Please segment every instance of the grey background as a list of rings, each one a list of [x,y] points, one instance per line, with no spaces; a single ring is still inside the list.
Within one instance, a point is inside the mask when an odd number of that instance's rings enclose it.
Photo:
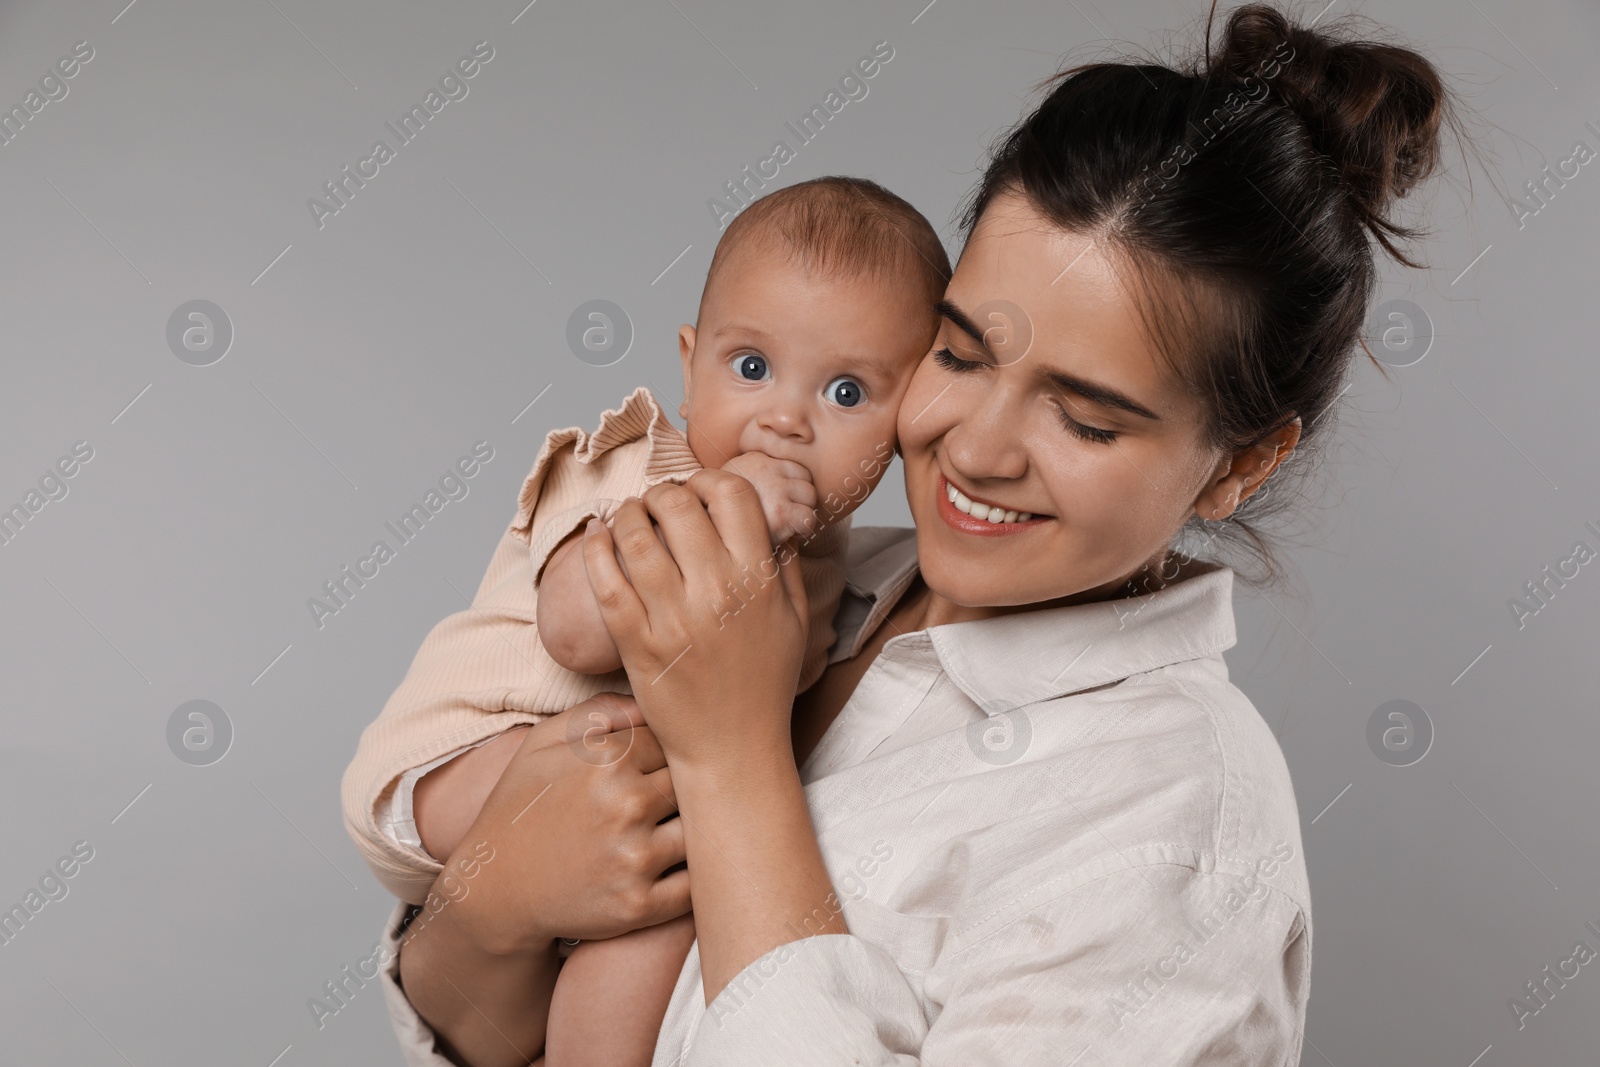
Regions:
[[[389,904],[343,834],[336,795],[340,771],[428,629],[474,589],[545,430],[592,420],[639,383],[680,399],[673,333],[692,313],[719,230],[705,204],[882,39],[895,56],[779,179],[843,172],[879,179],[923,208],[955,248],[950,217],[992,138],[1021,114],[1037,79],[1116,40],[1158,49],[1204,14],[1197,0],[740,4],[717,0],[321,4],[290,0],[245,5],[116,0],[0,8],[0,103],[9,109],[80,39],[96,55],[0,154],[5,350],[0,409],[0,505],[10,507],[80,439],[95,456],[0,554],[5,735],[0,743],[0,906],[10,908],[80,839],[96,855],[0,954],[0,1059],[17,1064],[378,1064],[398,1061],[375,985],[318,1030],[306,1000],[372,948]],[[1588,566],[1519,631],[1506,602],[1600,522],[1593,314],[1600,163],[1591,163],[1520,229],[1504,199],[1600,124],[1600,18],[1586,0],[1385,0],[1359,9],[1427,50],[1475,110],[1485,158],[1432,192],[1428,272],[1389,271],[1384,296],[1414,300],[1438,333],[1426,359],[1383,376],[1358,364],[1293,563],[1299,595],[1241,593],[1233,674],[1280,737],[1295,779],[1314,894],[1315,960],[1304,1064],[1550,1064],[1592,1060],[1600,977],[1590,965],[1519,1032],[1507,1001],[1600,921],[1600,859],[1595,833],[1600,566]],[[496,51],[468,88],[319,231],[306,204],[480,40]],[[305,604],[481,439],[495,459],[320,630]],[[568,313],[597,297],[625,307],[636,333],[629,356],[604,369],[580,363],[564,344]],[[1412,767],[1386,766],[1365,741],[1372,710],[1397,698],[1422,706],[1436,731],[1431,752]],[[221,362],[191,367],[166,346],[168,316],[195,298],[222,306],[236,334]],[[221,762],[192,767],[167,748],[168,717],[197,698],[224,708],[235,735]],[[860,521],[908,521],[894,474]]]

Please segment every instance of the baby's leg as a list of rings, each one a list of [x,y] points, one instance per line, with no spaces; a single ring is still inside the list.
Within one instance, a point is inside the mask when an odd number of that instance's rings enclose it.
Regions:
[[[553,993],[547,1025],[545,1060],[548,1067],[628,1067],[649,1065],[671,994],[695,936],[692,914],[610,939],[584,942],[576,947],[562,966]]]

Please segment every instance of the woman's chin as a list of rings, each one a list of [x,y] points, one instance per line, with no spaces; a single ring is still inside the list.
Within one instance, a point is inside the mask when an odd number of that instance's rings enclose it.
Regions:
[[[979,560],[955,560],[937,549],[923,552],[925,542],[919,530],[919,575],[931,593],[956,606],[974,609],[999,609],[1032,604],[1039,600],[1038,586],[1029,586],[1024,576],[1009,575],[999,581],[991,561]]]

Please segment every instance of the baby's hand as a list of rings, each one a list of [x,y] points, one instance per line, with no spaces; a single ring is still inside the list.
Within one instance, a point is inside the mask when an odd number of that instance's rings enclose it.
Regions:
[[[814,533],[820,520],[817,508],[817,493],[808,470],[795,461],[776,459],[757,450],[738,455],[724,465],[723,469],[741,476],[753,484],[761,501],[774,545],[781,544],[797,534],[807,537]]]

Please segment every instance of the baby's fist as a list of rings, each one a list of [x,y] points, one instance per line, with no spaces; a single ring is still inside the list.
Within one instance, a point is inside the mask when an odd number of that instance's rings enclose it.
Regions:
[[[756,450],[735,456],[722,469],[742,476],[753,485],[761,501],[773,543],[778,545],[797,535],[809,538],[816,530],[821,518],[816,509],[818,497],[809,472],[804,466],[794,461],[778,459]]]

